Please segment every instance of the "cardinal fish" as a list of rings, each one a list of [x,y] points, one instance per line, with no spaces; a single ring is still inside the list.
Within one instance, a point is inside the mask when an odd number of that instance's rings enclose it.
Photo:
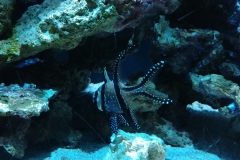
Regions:
[[[99,110],[107,112],[109,115],[109,119],[110,127],[113,133],[116,134],[118,133],[118,122],[119,122],[129,127],[128,121],[124,118],[123,114],[128,114],[136,128],[140,130],[136,117],[136,107],[133,101],[140,96],[148,99],[152,101],[159,106],[162,104],[169,104],[172,100],[154,95],[154,92],[151,92],[147,84],[150,80],[150,79],[159,69],[163,67],[165,61],[161,61],[155,64],[147,73],[137,85],[131,86],[127,86],[120,80],[119,71],[119,67],[121,60],[126,52],[127,51],[122,51],[119,55],[115,62],[113,77],[113,80],[110,80],[108,75],[106,69],[104,69],[104,82],[93,94],[93,102]]]

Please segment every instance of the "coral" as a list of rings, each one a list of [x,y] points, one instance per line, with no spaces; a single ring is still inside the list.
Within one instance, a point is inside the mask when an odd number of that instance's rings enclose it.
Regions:
[[[51,90],[43,90],[37,89],[35,85],[31,84],[24,84],[23,88],[18,85],[14,85],[6,86],[3,84],[0,85],[0,98],[1,96],[0,105],[0,116],[18,116],[26,119],[30,118],[34,116],[39,116],[41,112],[49,110],[48,105],[48,99],[54,95],[55,91]]]

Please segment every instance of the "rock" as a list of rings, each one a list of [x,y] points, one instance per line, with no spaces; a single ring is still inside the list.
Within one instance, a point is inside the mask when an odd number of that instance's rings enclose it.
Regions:
[[[116,7],[116,9],[119,15],[118,22],[117,20],[116,26],[119,28],[130,28],[135,27],[141,23],[144,20],[148,19],[149,17],[153,17],[158,15],[161,14],[170,14],[176,10],[180,5],[181,3],[177,0],[164,0],[160,1],[148,0],[140,0],[142,1],[136,0],[112,0],[112,2]]]
[[[89,0],[80,0],[82,1],[74,0],[45,0],[42,4],[31,6],[28,9],[18,21],[14,28],[12,37],[5,40],[0,41],[1,48],[0,51],[0,63],[15,61],[23,57],[30,56],[50,48],[55,48],[67,50],[75,48],[84,37],[86,37],[101,33],[115,33],[127,27],[134,27],[140,24],[143,20],[149,16],[154,16],[160,12],[165,14],[172,13],[180,4],[177,0],[171,1],[167,0],[159,2],[149,1],[138,2],[130,0],[126,3],[121,1],[113,1],[105,2],[105,0],[99,0],[95,1]]]
[[[53,139],[66,148],[75,148],[79,142],[82,136],[81,132],[72,128],[71,126],[72,120],[72,113],[73,113],[72,109],[66,102],[62,101],[55,101],[57,102],[53,102],[52,105],[51,109],[49,113],[49,117],[47,122],[48,126],[47,124],[45,128],[47,131],[48,137]],[[37,134],[36,132],[34,135],[35,136],[37,137],[34,139],[42,138],[41,135],[36,136]],[[37,133],[41,133],[40,131]]]
[[[52,90],[43,90],[37,89],[35,85],[33,84],[26,84],[25,83],[23,87],[18,86],[20,85],[13,84],[9,86],[4,86],[6,85],[2,84],[0,86],[0,116],[18,116],[22,118],[28,119],[34,116],[39,116],[41,112],[50,110],[49,109],[48,104],[48,99],[53,96],[56,91]]]
[[[210,106],[200,104],[200,103],[196,102],[191,105],[187,106],[188,110],[190,110],[196,112],[204,112],[204,113],[217,115],[218,112],[222,115],[227,118],[231,118],[240,114],[240,90],[239,85],[229,80],[224,79],[223,75],[218,75],[214,74],[203,76],[191,73],[190,74],[190,78],[192,82],[193,89],[202,94],[205,96],[210,96],[220,98],[227,98],[233,100],[233,102],[227,106],[223,106],[217,110],[212,109]]]
[[[240,114],[240,110],[239,106],[236,105],[236,103],[232,103],[227,106],[222,107],[218,109],[214,109],[210,106],[206,104],[202,104],[197,101],[196,101],[191,104],[188,104],[186,108],[189,112],[200,115],[205,116],[219,118],[226,118],[230,120],[231,118],[236,116]]]
[[[235,132],[240,133],[240,117],[236,117],[233,121],[232,124],[232,128]]]
[[[112,151],[117,157],[117,159],[122,160],[128,159],[129,160],[135,160],[139,159],[144,160],[150,160],[148,159],[155,160],[164,160],[165,158],[165,152],[162,146],[163,142],[161,139],[153,135],[149,135],[144,133],[137,133],[133,134],[124,132],[125,131],[120,130],[118,135],[113,135],[112,134],[110,147]]]
[[[231,118],[239,115],[240,113],[240,106],[235,102],[232,103],[227,106],[225,106],[223,107],[218,109],[221,114],[226,117],[230,119]]]
[[[1,47],[0,53],[2,61],[9,61],[16,60],[20,57],[15,56],[21,53],[21,57],[26,57],[37,53],[46,49],[52,48],[56,48],[68,50],[76,47],[79,43],[83,37],[87,37],[102,31],[107,32],[114,32],[118,31],[117,28],[113,28],[115,22],[118,15],[114,6],[112,5],[105,5],[104,1],[100,0],[91,3],[95,5],[89,6],[88,1],[66,0],[59,1],[57,0],[45,0],[41,5],[37,5],[31,6],[28,9],[19,20],[14,28],[13,35],[10,39],[0,41]]]
[[[190,78],[192,82],[192,86],[194,90],[206,96],[212,96],[220,98],[226,98],[234,100],[237,104],[239,107],[240,103],[240,97],[239,99],[240,94],[240,90],[239,85],[229,80],[227,80],[221,75],[214,74],[203,76],[192,73],[190,73]]]
[[[155,135],[162,138],[166,144],[168,144],[172,146],[179,147],[183,147],[194,144],[193,143],[192,140],[188,137],[190,137],[188,133],[184,131],[180,131],[175,128],[172,123],[168,121],[163,119],[166,124],[163,125],[161,124],[156,125],[154,129],[153,130]]]
[[[15,0],[1,0],[0,3],[0,35],[1,35],[8,30],[11,29],[12,25],[11,19],[12,17],[12,13],[14,6]]]
[[[194,113],[207,115],[212,116],[221,116],[221,115],[218,110],[219,109],[214,109],[210,106],[206,104],[202,104],[197,101],[193,102],[192,104],[188,104],[186,108],[189,112]]]
[[[173,72],[179,74],[186,74],[193,70],[195,72],[199,72],[208,67],[212,65],[210,62],[214,64],[220,59],[222,54],[223,48],[221,40],[221,35],[218,31],[205,29],[192,29],[172,28],[169,21],[165,20],[165,16],[160,15],[158,22],[154,24],[154,30],[156,38],[152,41],[156,47],[160,47],[164,54],[162,58],[171,57],[169,60],[169,63],[172,67]],[[198,63],[195,62],[199,59]]]
[[[27,147],[27,143],[25,137],[25,135],[29,127],[31,122],[30,120],[22,119],[18,119],[18,125],[14,127],[16,127],[16,129],[12,129],[11,133],[10,134],[6,136],[6,134],[4,137],[0,137],[0,146],[3,146],[8,153],[17,158],[22,158],[24,155],[25,151],[24,151]]]
[[[219,70],[222,74],[222,75],[230,77],[239,77],[240,75],[240,68],[238,63],[230,62],[224,62],[219,66]]]

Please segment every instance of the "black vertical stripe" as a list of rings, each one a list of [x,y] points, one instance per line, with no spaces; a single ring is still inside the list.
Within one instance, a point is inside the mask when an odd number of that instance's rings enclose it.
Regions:
[[[98,107],[97,104],[98,91],[97,90],[94,94],[93,101],[94,105]]]
[[[128,116],[131,116],[130,111],[127,107],[127,104],[125,103],[123,98],[120,92],[120,88],[118,84],[119,83],[114,82],[114,87],[117,98],[121,109],[122,109],[125,114],[126,112]]]
[[[106,111],[105,102],[105,87],[106,83],[104,83],[101,88],[101,99],[102,105],[101,103],[102,107],[102,110],[105,111]]]

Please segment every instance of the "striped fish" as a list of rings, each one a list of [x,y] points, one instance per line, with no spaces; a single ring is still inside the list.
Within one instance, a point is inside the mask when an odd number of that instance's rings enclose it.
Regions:
[[[133,122],[137,129],[140,129],[140,126],[138,125],[135,113],[137,109],[135,105],[133,105],[133,100],[139,96],[143,96],[148,99],[152,100],[156,105],[169,104],[172,100],[155,95],[148,87],[148,83],[150,79],[159,69],[163,67],[165,61],[161,61],[153,66],[147,73],[143,78],[140,83],[134,86],[127,86],[123,84],[120,80],[119,75],[119,66],[120,62],[126,51],[122,51],[119,55],[115,62],[114,72],[112,82],[109,78],[106,69],[104,69],[104,82],[93,95],[93,101],[99,110],[109,113],[109,119],[110,127],[113,133],[116,134],[118,133],[118,122],[119,122],[127,126],[130,126],[122,114],[126,114],[130,116]]]

